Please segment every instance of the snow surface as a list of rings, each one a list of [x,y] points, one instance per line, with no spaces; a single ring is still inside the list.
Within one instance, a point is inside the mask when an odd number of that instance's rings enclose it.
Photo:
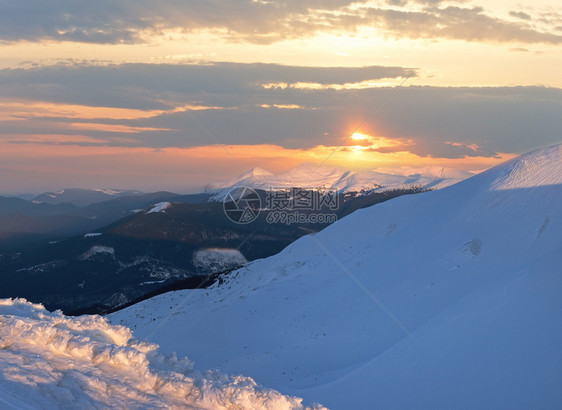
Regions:
[[[377,189],[384,190],[410,188],[414,186],[425,189],[434,188],[440,188],[451,185],[472,175],[461,171],[447,170],[443,168],[436,169],[427,167],[416,172],[411,168],[412,173],[402,175],[369,171],[354,172],[326,166],[319,167],[309,164],[304,164],[297,167],[275,175],[258,167],[228,182],[214,185],[210,187],[208,192],[215,193],[213,199],[218,201],[223,200],[230,191],[237,187],[250,187],[255,189],[272,190],[296,187],[312,189],[324,188],[347,192],[355,192],[368,191]]]
[[[112,196],[122,194],[120,193],[127,192],[123,190],[109,189],[102,189],[96,188],[98,189],[92,189],[92,191],[100,192],[106,195]],[[137,190],[136,192],[138,192]]]
[[[131,192],[134,193],[140,193],[140,191],[131,191],[125,190],[111,189],[107,189],[95,188],[93,189],[81,189],[84,191],[90,191],[99,192],[109,196],[113,196]],[[57,195],[62,195],[65,193],[65,189],[62,189],[54,193]],[[57,197],[49,194],[50,197],[55,198]],[[70,189],[71,191],[77,189]]]
[[[67,317],[59,312],[50,313],[40,305],[30,303],[23,299],[0,299],[0,407],[11,409],[84,408],[157,408],[237,409],[302,409],[301,399],[284,396],[273,390],[261,388],[250,378],[239,376],[230,377],[214,371],[198,372],[187,358],[179,359],[174,355],[163,356],[159,353],[156,345],[138,341],[132,338],[130,330],[124,327],[110,325],[105,319],[98,316]]]
[[[97,237],[102,235],[102,233],[86,233],[85,235],[84,233],[84,238]]]
[[[206,249],[201,249],[194,252],[193,261],[193,265],[197,268],[206,273],[214,273],[221,272],[226,270],[240,267],[248,262],[246,259],[238,249],[220,248],[208,248]]]
[[[147,214],[154,213],[165,213],[165,210],[169,208],[171,205],[171,203],[169,202],[161,202],[151,206],[149,210],[145,213]]]
[[[529,153],[448,188],[420,194],[399,197],[353,213],[316,234],[303,237],[273,257],[252,262],[230,275],[224,284],[207,289],[176,291],[156,297],[110,315],[110,322],[130,326],[138,339],[149,337],[165,351],[187,354],[201,366],[248,375],[263,384],[336,409],[388,409],[561,408],[562,330],[562,171],[562,144]]]
[[[47,192],[37,196],[35,198],[32,202],[37,204],[42,203],[43,196],[44,197],[61,201],[67,201],[70,203],[74,203],[83,206],[88,204],[110,199],[112,197],[128,195],[138,195],[142,193],[140,191],[132,190],[104,189],[98,189],[68,188],[70,189],[62,189],[55,192]]]
[[[87,251],[82,254],[77,258],[80,260],[87,260],[91,258],[95,255],[102,254],[108,255],[112,258],[116,257],[115,256],[115,249],[112,247],[105,246],[101,245],[94,245]]]

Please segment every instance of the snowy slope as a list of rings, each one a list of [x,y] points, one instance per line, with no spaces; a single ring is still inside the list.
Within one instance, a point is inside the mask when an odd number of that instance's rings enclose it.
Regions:
[[[145,213],[147,214],[154,213],[165,213],[167,209],[171,206],[171,202],[161,202],[151,206]]]
[[[319,167],[309,164],[305,164],[276,175],[260,168],[254,169],[228,182],[214,185],[208,191],[216,194],[214,200],[222,200],[234,188],[244,186],[256,189],[271,190],[296,187],[313,189],[318,188],[326,188],[346,192],[358,192],[376,189],[383,190],[409,188],[413,186],[418,186],[424,189],[435,188],[440,188],[451,185],[471,175],[461,171],[441,168],[437,169],[424,168],[420,174],[415,172],[402,175],[370,171],[354,172],[326,166]]]
[[[0,407],[4,409],[72,408],[173,408],[224,409],[240,408],[245,409],[302,409],[301,400],[284,396],[272,390],[259,388],[252,379],[240,376],[231,377],[215,372],[196,372],[188,359],[177,359],[175,355],[164,356],[158,353],[157,346],[133,340],[129,329],[118,326],[112,326],[98,316],[66,317],[59,313],[49,313],[42,306],[29,303],[22,299],[2,299],[0,303]]]
[[[559,381],[562,367],[562,271],[562,144],[526,154],[448,188],[416,195],[404,196],[356,212],[315,235],[301,238],[276,256],[252,262],[232,275],[226,284],[205,290],[180,291],[162,295],[111,315],[110,321],[131,326],[137,338],[148,337],[166,351],[189,355],[199,366],[252,376],[258,383],[338,409],[405,408],[561,408],[562,394]]]

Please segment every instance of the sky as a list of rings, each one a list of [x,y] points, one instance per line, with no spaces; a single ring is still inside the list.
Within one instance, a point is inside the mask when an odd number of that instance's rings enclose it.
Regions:
[[[334,0],[124,0],[116,1],[50,0],[0,0],[0,194],[36,193],[70,187],[109,188],[194,192],[208,184],[228,180],[257,166],[277,173],[306,162],[348,169],[396,172],[428,166],[451,167],[475,173],[532,149],[562,141],[562,10],[557,1],[482,1],[398,0],[362,1]]]

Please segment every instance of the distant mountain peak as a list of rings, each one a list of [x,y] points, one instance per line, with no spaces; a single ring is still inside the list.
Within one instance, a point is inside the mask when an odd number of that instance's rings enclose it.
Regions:
[[[256,167],[237,178],[239,179],[243,179],[248,177],[257,176],[270,176],[274,175],[274,174],[264,169],[259,167]]]
[[[253,175],[273,175],[272,173],[267,170],[264,169],[259,167],[255,167],[250,171],[252,174]]]

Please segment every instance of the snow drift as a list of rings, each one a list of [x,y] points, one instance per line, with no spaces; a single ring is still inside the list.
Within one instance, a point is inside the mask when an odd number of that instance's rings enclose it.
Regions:
[[[232,373],[243,373],[268,386],[338,409],[407,408],[561,408],[560,371],[562,367],[562,297],[562,168],[562,145],[526,154],[448,188],[415,195],[403,196],[356,212],[316,234],[301,238],[276,256],[252,262],[229,276],[225,284],[204,290],[179,291],[157,297],[111,315],[111,322],[129,325],[139,338],[150,334],[158,322],[160,327],[153,339],[166,351],[188,354],[201,365]]]
[[[164,356],[158,353],[156,345],[137,341],[132,338],[130,330],[121,326],[113,326],[99,316],[66,317],[59,312],[49,313],[40,305],[30,303],[22,299],[0,299],[0,407],[5,408],[135,408],[262,409],[303,409],[300,399],[283,396],[276,391],[259,388],[252,379],[240,376],[232,377],[216,372],[199,372],[193,369],[192,363],[187,359],[179,359],[174,355]]]

